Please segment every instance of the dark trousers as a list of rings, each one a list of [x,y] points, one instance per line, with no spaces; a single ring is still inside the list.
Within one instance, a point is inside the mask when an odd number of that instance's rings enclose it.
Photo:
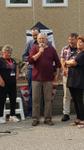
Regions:
[[[84,90],[83,89],[73,88],[69,88],[72,98],[74,102],[75,110],[77,115],[77,119],[84,120],[84,107],[83,96],[83,92]]]
[[[0,87],[0,117],[2,117],[4,112],[4,107],[7,95],[9,97],[10,101],[10,115],[13,116],[15,115],[16,101],[16,84],[10,84],[12,83],[8,84],[4,87]]]
[[[28,109],[27,116],[32,116],[32,68],[29,68],[28,71],[28,80],[29,92],[29,96],[28,105]]]

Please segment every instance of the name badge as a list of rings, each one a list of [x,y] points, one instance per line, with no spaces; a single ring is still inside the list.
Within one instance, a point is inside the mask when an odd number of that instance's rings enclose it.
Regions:
[[[15,76],[15,73],[11,73],[10,76]]]

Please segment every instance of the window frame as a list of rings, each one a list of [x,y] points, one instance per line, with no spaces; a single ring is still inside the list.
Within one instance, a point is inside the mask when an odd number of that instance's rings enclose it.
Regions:
[[[68,7],[68,0],[64,0],[64,2],[62,3],[47,3],[47,1],[46,0],[42,0],[43,6],[44,7]]]
[[[12,4],[11,5],[10,0],[6,0],[6,7],[31,7],[32,5],[32,0],[26,0],[29,2],[27,3],[16,3]]]

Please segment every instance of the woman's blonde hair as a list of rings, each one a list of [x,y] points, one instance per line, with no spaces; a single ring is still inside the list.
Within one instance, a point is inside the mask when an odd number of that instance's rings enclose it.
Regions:
[[[2,48],[2,52],[9,51],[13,52],[11,51],[13,50],[12,46],[7,44],[8,45],[4,45]]]

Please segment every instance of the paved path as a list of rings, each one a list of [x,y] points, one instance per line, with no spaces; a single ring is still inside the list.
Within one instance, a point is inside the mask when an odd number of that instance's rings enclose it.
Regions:
[[[32,127],[31,124],[32,120],[31,119],[27,119],[18,123],[7,123],[3,125],[0,125],[0,150],[84,150],[84,128],[80,129],[74,126],[71,126],[70,123],[74,121],[73,120],[75,116],[71,116],[71,120],[65,123],[60,121],[62,116],[57,116],[53,118],[55,125],[53,126],[44,125],[43,122],[43,118],[41,119],[41,123],[40,125],[36,127]],[[8,133],[4,133],[5,132],[10,132]],[[1,133],[2,131],[3,133]]]

